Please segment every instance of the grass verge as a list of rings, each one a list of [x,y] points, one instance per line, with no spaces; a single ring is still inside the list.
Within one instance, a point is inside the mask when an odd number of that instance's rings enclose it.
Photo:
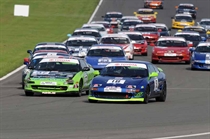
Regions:
[[[81,25],[87,22],[93,12],[99,1],[100,0],[0,0],[0,62],[0,78],[20,66],[23,62],[23,58],[29,55],[25,52],[29,49],[33,49],[35,45],[40,42],[62,42],[67,38],[66,35],[74,31],[74,29],[81,27]],[[29,17],[17,17],[13,16],[14,8],[15,3],[16,4],[30,5],[30,10]]]

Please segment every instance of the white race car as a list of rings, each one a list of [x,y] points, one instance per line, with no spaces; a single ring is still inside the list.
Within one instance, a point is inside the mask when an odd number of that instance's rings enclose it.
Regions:
[[[83,28],[87,28],[96,29],[100,32],[102,36],[109,34],[108,33],[107,29],[103,26],[105,25],[99,24],[85,24],[81,27]]]

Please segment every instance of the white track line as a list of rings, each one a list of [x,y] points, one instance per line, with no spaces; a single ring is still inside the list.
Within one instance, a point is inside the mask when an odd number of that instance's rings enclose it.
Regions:
[[[199,136],[210,135],[210,132],[207,132],[203,133],[199,133],[195,134],[183,135],[175,136],[167,137],[153,138],[151,139],[174,139],[183,138],[194,137]]]
[[[19,67],[13,71],[9,73],[1,78],[0,77],[0,81],[1,81],[7,78],[16,73],[25,67],[25,65],[23,65]],[[89,24],[91,22],[97,12],[101,5],[103,1],[104,0],[100,0],[98,4],[90,18],[88,22]],[[65,41],[64,40],[64,42],[65,42]]]

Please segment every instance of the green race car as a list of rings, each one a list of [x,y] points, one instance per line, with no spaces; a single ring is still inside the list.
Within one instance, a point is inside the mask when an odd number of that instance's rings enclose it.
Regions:
[[[46,59],[42,59],[36,67],[27,74],[24,80],[25,84],[25,95],[28,96],[32,96],[36,93],[41,94],[53,94],[70,93],[78,95],[76,96],[81,96],[83,91],[86,91],[86,94],[88,94],[89,87],[91,82],[93,78],[99,74],[99,71],[95,70],[88,64],[86,62],[84,59],[76,58],[65,59],[63,58],[44,58]]]

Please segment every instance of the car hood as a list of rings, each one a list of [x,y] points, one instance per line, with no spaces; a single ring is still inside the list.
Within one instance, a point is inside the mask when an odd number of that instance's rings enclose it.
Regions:
[[[43,78],[47,79],[52,78],[57,79],[61,79],[72,78],[78,73],[76,72],[66,72],[50,71],[41,71],[33,70],[30,74],[30,78],[40,78],[38,79],[42,78],[45,79]]]
[[[194,59],[197,60],[210,60],[210,53],[196,52],[194,52]]]
[[[160,51],[164,53],[166,52],[175,53],[188,52],[189,50],[189,48],[187,47],[159,47],[158,46],[154,47],[155,52],[156,51]]]
[[[141,86],[147,84],[147,80],[146,76],[145,78],[139,78],[123,77],[116,77],[108,76],[104,76],[98,75],[100,76],[95,77],[92,82],[92,85],[97,84],[101,84],[101,87],[110,86],[117,86],[121,87],[126,88],[127,85],[132,85],[139,86],[139,85]],[[113,82],[115,81],[113,80],[119,80],[119,83],[111,83]]]

